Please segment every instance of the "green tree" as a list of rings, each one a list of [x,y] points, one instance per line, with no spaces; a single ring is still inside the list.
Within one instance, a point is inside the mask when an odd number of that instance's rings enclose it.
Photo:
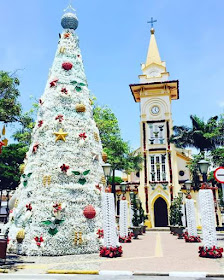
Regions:
[[[103,148],[106,153],[107,153],[108,157],[108,161],[112,167],[112,191],[115,195],[115,170],[126,171],[128,174],[132,171],[139,171],[141,168],[141,164],[143,160],[142,156],[140,154],[133,151],[131,149],[128,142],[124,141],[121,136],[119,125],[116,117],[112,110],[105,106],[106,107],[95,106],[94,109],[93,116],[99,130]]]
[[[21,122],[20,115],[21,117],[21,110],[22,112],[20,101],[19,103],[18,98],[20,94],[18,89],[19,83],[20,85],[18,78],[13,75],[14,74],[10,75],[8,72],[2,71],[0,71],[0,121],[5,123],[20,122]]]
[[[180,148],[193,147],[200,150],[200,152],[208,151],[210,150],[214,150],[218,145],[222,144],[221,137],[223,137],[222,132],[220,125],[221,124],[218,120],[218,116],[212,117],[206,122],[201,119],[195,115],[191,115],[190,117],[192,125],[191,127],[183,126],[174,126],[173,129],[174,133],[171,137],[170,141]]]
[[[20,143],[21,144],[11,144],[6,147],[5,146],[0,155],[0,188],[1,190],[5,189],[9,189],[13,190],[18,186],[20,179],[20,172],[19,168],[20,166],[23,162],[25,155],[27,151],[27,147]]]
[[[212,151],[211,152],[211,157],[213,162],[215,166],[224,166],[224,147],[220,147],[216,149]]]

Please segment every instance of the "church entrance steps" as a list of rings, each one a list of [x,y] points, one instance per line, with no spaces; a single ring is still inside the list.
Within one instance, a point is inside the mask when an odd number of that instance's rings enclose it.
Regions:
[[[150,231],[170,231],[170,228],[168,227],[155,227],[153,228],[148,228],[145,230]]]

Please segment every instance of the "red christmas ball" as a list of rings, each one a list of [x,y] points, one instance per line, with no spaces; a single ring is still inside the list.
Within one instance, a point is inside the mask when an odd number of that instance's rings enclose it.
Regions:
[[[65,62],[62,64],[62,68],[67,71],[71,70],[73,66],[73,64],[69,62]]]
[[[96,212],[93,206],[91,205],[89,205],[85,207],[83,211],[84,216],[88,219],[92,219],[96,216]]]

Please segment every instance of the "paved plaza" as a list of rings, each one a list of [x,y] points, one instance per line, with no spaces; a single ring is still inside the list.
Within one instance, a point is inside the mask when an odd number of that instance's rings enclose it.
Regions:
[[[166,275],[167,273],[178,272],[204,272],[210,274],[224,274],[224,259],[214,259],[198,258],[198,248],[199,244],[195,243],[187,243],[182,239],[178,239],[167,231],[151,231],[141,236],[137,240],[133,240],[132,243],[123,244],[123,257],[114,259],[100,258],[98,254],[54,257],[29,257],[10,255],[8,255],[7,264],[1,267],[9,269],[9,273],[24,274],[33,274],[48,273],[49,271],[62,270],[93,271],[129,271],[137,273],[135,274],[154,273],[158,273]],[[219,233],[218,236],[219,242],[219,246],[224,246],[224,233]]]

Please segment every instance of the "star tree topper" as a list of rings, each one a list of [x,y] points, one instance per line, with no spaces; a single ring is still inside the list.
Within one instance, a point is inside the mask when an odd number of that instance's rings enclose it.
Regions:
[[[66,139],[65,137],[69,134],[65,132],[61,129],[60,128],[58,132],[56,132],[52,133],[56,136],[56,142],[59,140],[63,140],[65,143]]]

